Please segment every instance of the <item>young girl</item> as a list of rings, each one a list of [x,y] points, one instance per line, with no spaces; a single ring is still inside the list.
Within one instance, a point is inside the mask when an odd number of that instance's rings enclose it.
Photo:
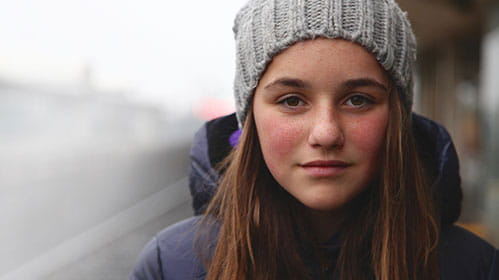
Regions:
[[[415,57],[415,38],[405,15],[393,0],[251,0],[237,15],[234,28],[237,48],[237,64],[235,81],[236,115],[209,122],[197,135],[193,151],[191,187],[198,216],[169,227],[157,235],[146,247],[130,279],[384,279],[499,279],[497,250],[470,233],[451,224],[459,214],[460,193],[457,160],[452,144],[445,130],[430,121],[411,113],[412,95],[412,67]],[[235,146],[225,159],[227,144],[228,140]],[[218,173],[210,168],[218,163]]]

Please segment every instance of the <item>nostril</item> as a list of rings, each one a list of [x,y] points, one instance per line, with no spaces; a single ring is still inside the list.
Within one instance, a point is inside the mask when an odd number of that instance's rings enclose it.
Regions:
[[[319,147],[328,149],[329,148],[335,148],[342,147],[344,142],[344,136],[342,131],[338,123],[334,122],[327,121],[323,121],[314,126],[310,131],[309,140],[309,144],[314,147]]]

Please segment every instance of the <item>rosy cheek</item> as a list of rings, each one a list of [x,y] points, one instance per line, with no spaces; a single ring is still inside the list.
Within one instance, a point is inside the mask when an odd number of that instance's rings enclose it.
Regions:
[[[284,164],[292,162],[292,151],[297,148],[300,139],[299,135],[303,133],[302,127],[295,122],[291,121],[288,119],[282,119],[274,115],[273,117],[263,118],[259,121],[258,132],[260,141],[265,160],[269,168],[270,169],[275,171]]]
[[[370,115],[363,118],[357,120],[354,125],[350,126],[350,140],[356,143],[356,147],[361,150],[368,155],[374,156],[378,154],[383,144],[386,133],[387,122],[387,118],[386,114],[380,114],[376,115]]]

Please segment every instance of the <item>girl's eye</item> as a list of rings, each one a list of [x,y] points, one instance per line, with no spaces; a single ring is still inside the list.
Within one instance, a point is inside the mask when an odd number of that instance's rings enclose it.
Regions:
[[[303,105],[304,102],[298,97],[294,96],[290,96],[290,97],[285,98],[278,102],[288,107],[296,107],[302,105]]]
[[[363,107],[371,103],[371,100],[366,97],[362,95],[354,95],[347,99],[346,103],[349,107],[350,106],[354,107],[359,108]]]

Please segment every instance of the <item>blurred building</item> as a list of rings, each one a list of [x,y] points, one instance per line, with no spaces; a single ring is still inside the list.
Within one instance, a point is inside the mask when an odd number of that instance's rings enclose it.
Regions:
[[[159,108],[132,103],[124,98],[120,93],[95,91],[87,88],[55,88],[8,84],[4,83],[0,88],[0,132],[2,148],[14,149],[26,145],[40,144],[48,148],[55,145],[59,148],[66,145],[77,147],[90,147],[94,145],[115,145],[119,143],[123,145],[153,143],[158,143],[164,140],[166,136],[163,127],[166,123],[164,113]]]
[[[407,10],[418,40],[417,87],[415,110],[445,125],[453,138],[460,158],[464,197],[461,222],[479,234],[498,245],[499,237],[499,208],[493,205],[499,205],[499,186],[497,182],[499,167],[499,151],[498,147],[499,131],[499,97],[499,86],[497,76],[499,72],[499,2],[491,0],[398,0],[402,7]]]
[[[481,132],[483,149],[485,186],[484,198],[485,196],[485,211],[484,220],[490,225],[491,239],[499,248],[499,77],[499,2],[492,0],[488,7],[482,48],[481,83],[481,89],[482,95],[480,101],[480,105],[482,116],[481,122],[483,128]]]
[[[3,81],[0,86],[0,210],[2,217],[0,224],[0,279],[58,279],[66,279],[71,274],[82,274],[79,279],[92,279],[91,273],[115,275],[116,279],[125,278],[139,251],[152,233],[133,239],[126,244],[119,244],[130,250],[116,258],[96,261],[97,252],[107,245],[141,228],[179,205],[188,204],[189,198],[186,180],[190,140],[198,124],[192,119],[169,121],[167,113],[155,106],[138,104],[128,100],[121,93],[100,91],[79,85],[61,88],[15,84]],[[75,267],[91,269],[88,273],[74,272]],[[106,250],[104,254],[116,253],[115,248]],[[89,261],[81,263],[85,257],[90,257]],[[152,228],[155,233],[160,228]]]

